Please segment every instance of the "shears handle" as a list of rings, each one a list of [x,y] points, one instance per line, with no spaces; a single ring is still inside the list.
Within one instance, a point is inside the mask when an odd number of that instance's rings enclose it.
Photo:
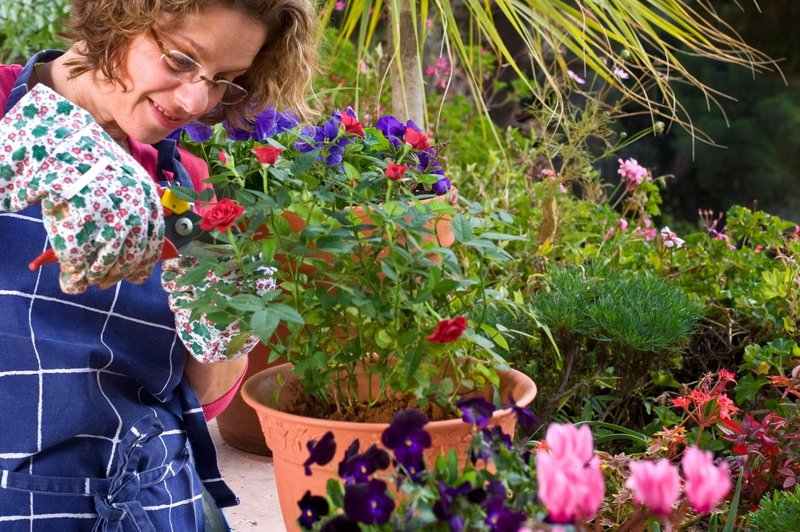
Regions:
[[[49,248],[38,256],[28,264],[29,270],[34,271],[44,265],[52,263],[57,263],[58,261],[53,248]],[[179,257],[179,251],[171,241],[167,239],[165,239],[162,246],[162,251],[160,256],[160,260],[164,260]]]

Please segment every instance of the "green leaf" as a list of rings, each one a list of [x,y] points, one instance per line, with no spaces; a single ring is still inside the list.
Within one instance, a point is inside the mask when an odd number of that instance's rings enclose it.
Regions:
[[[465,243],[469,242],[474,239],[474,232],[471,225],[467,219],[467,218],[460,214],[457,214],[452,221],[452,229],[456,239],[458,242]]]
[[[262,308],[254,313],[250,321],[250,326],[263,342],[269,342],[273,334],[281,321],[277,314],[267,309]]]

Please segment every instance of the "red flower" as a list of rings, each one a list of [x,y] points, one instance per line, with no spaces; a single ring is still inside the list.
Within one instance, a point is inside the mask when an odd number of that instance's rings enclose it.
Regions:
[[[279,148],[271,146],[260,146],[262,147],[257,147],[252,150],[256,155],[258,159],[261,164],[266,164],[270,165],[275,163],[278,159],[283,150]]]
[[[400,165],[390,162],[389,162],[385,171],[386,177],[394,181],[400,180],[407,169],[407,165]]]
[[[358,119],[348,114],[343,114],[341,122],[344,126],[347,133],[355,134],[361,137],[365,137],[364,130],[363,132],[362,126]]]
[[[218,156],[220,160],[223,164],[227,164],[227,156],[225,152],[224,151],[220,151],[218,155]]]
[[[430,145],[428,139],[424,133],[417,131],[413,128],[407,127],[405,133],[404,142],[408,144],[413,148],[417,150],[426,150],[430,148]]]
[[[200,227],[205,231],[209,231],[215,228],[221,232],[226,232],[234,223],[237,218],[243,214],[244,208],[236,202],[227,198],[223,199],[206,210],[200,223]]]
[[[464,317],[459,316],[453,319],[444,319],[438,323],[434,331],[427,339],[432,342],[439,343],[450,343],[457,340],[467,328],[467,323]]]

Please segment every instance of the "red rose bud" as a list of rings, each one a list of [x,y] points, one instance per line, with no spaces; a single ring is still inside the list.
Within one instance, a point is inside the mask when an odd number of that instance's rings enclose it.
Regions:
[[[444,319],[438,323],[433,333],[427,338],[430,342],[441,343],[450,343],[457,340],[467,328],[467,323],[464,317],[459,316],[459,317],[452,319]]]
[[[400,165],[390,162],[387,166],[385,173],[386,177],[394,181],[400,180],[406,171],[407,169],[407,165]]]
[[[224,151],[220,151],[218,155],[219,159],[223,164],[227,164],[228,160],[227,159],[227,155]]]
[[[414,130],[413,128],[407,127],[405,133],[404,142],[408,144],[413,148],[417,150],[425,150],[430,148],[430,145],[428,139],[424,133]]]
[[[363,131],[361,123],[356,118],[351,116],[347,114],[343,114],[341,122],[343,124],[347,133],[355,134],[361,137],[365,137],[364,131]]]
[[[212,229],[216,229],[221,232],[226,232],[234,223],[237,218],[243,214],[244,208],[236,202],[228,198],[224,198],[206,210],[200,223],[200,227],[205,231],[209,231]]]
[[[279,148],[271,146],[260,146],[262,147],[257,147],[252,150],[256,155],[260,163],[270,165],[274,164],[278,159],[283,150]]]

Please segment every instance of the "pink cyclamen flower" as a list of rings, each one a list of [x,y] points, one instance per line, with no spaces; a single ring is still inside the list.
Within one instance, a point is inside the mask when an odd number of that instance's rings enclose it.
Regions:
[[[619,166],[618,173],[626,183],[626,190],[630,191],[633,190],[639,186],[645,181],[652,181],[652,177],[647,169],[638,164],[636,159],[631,158],[626,160],[618,159]]]
[[[665,517],[671,514],[673,506],[680,495],[680,479],[678,468],[673,465],[666,459],[662,459],[656,462],[648,461],[633,461],[629,463],[630,476],[624,485],[633,491],[635,501],[647,507],[657,515]]]
[[[536,454],[536,462],[538,485],[537,495],[548,511],[548,518],[550,522],[558,524],[570,524],[578,520],[591,519],[597,512],[602,504],[605,493],[605,483],[599,467],[599,459],[595,457],[585,463],[575,459],[562,460],[552,453],[543,451]]]
[[[670,228],[666,226],[662,228],[660,233],[661,235],[663,245],[668,248],[681,248],[685,243],[685,241],[677,236],[674,232],[669,229]]]
[[[546,431],[545,440],[552,454],[556,459],[561,461],[570,460],[576,460],[584,464],[590,461],[594,456],[594,452],[593,439],[591,431],[587,425],[581,425],[579,428],[572,424],[565,424],[551,423]]]
[[[682,461],[682,468],[685,480],[685,493],[693,509],[699,513],[710,513],[728,493],[732,486],[728,465],[724,463],[715,466],[711,452],[701,450],[694,445],[686,449]]]

